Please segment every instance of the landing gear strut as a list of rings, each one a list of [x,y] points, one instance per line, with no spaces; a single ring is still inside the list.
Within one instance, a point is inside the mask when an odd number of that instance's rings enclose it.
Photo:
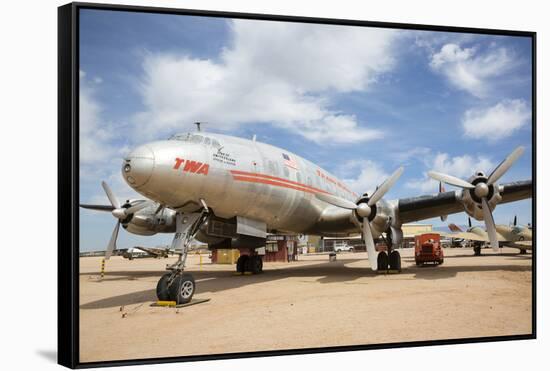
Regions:
[[[186,214],[180,213],[176,214],[176,231],[171,248],[176,251],[180,251],[178,261],[172,265],[167,267],[168,272],[163,275],[158,282],[156,291],[158,299],[162,301],[170,300],[176,302],[176,304],[184,304],[191,301],[196,289],[196,285],[192,274],[184,273],[185,263],[190,243],[200,228],[206,221],[209,215],[209,211],[202,199],[203,209],[200,213]]]

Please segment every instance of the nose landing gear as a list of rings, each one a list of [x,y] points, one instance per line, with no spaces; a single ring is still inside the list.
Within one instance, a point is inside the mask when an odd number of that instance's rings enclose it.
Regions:
[[[180,213],[176,214],[176,232],[173,239],[171,248],[177,251],[181,251],[177,262],[172,265],[167,267],[168,272],[163,275],[158,281],[156,291],[158,300],[163,301],[174,301],[178,304],[185,304],[190,302],[196,290],[196,286],[195,281],[192,275],[188,273],[184,273],[185,263],[187,256],[190,243],[200,228],[208,218],[209,212],[204,201],[201,200],[203,204],[204,208],[200,213],[186,214]]]

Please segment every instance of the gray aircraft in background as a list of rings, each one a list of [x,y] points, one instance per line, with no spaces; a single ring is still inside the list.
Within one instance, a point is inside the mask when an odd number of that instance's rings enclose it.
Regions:
[[[188,249],[193,238],[208,244],[210,249],[234,247],[249,249],[250,253],[241,255],[237,262],[237,271],[262,272],[262,259],[254,250],[265,245],[267,233],[304,234],[327,236],[345,236],[361,231],[367,250],[370,265],[373,270],[401,269],[400,253],[393,248],[403,240],[401,224],[464,211],[477,220],[484,220],[493,248],[498,248],[492,211],[499,204],[532,197],[532,181],[527,180],[502,184],[496,183],[524,151],[522,147],[516,149],[488,175],[478,171],[467,181],[449,175],[431,172],[429,176],[461,189],[430,195],[392,200],[382,198],[404,172],[402,166],[379,185],[372,194],[356,194],[339,179],[317,165],[286,150],[248,139],[199,131],[174,136],[169,139],[147,143],[136,148],[125,157],[122,164],[122,175],[128,185],[148,199],[128,201],[122,205],[105,182],[101,183],[112,205],[80,205],[86,208],[111,212],[118,220],[107,248],[107,260],[115,248],[120,225],[129,232],[141,235],[151,235],[157,233],[175,233],[171,248],[180,252],[179,258],[160,279],[157,285],[158,300],[171,300],[181,303],[189,302],[195,291],[195,283],[192,275],[183,272]],[[377,252],[373,241],[384,233],[386,237],[389,250]]]

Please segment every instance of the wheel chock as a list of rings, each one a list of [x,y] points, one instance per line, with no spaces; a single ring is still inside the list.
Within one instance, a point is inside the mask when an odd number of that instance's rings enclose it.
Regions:
[[[150,305],[151,307],[155,307],[176,308],[181,308],[189,306],[206,302],[210,301],[210,297],[205,299],[192,299],[189,303],[176,305],[176,301],[159,301],[155,302]]]
[[[176,301],[162,301],[160,300],[155,303],[153,303],[153,306],[166,307],[176,307]]]

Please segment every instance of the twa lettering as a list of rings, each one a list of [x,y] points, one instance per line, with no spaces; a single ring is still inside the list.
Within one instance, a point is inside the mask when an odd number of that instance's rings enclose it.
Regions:
[[[209,170],[209,165],[204,163],[200,162],[178,158],[176,158],[175,163],[173,169],[177,170],[181,168],[183,172],[188,172],[207,175]],[[183,168],[181,167],[183,163]]]

